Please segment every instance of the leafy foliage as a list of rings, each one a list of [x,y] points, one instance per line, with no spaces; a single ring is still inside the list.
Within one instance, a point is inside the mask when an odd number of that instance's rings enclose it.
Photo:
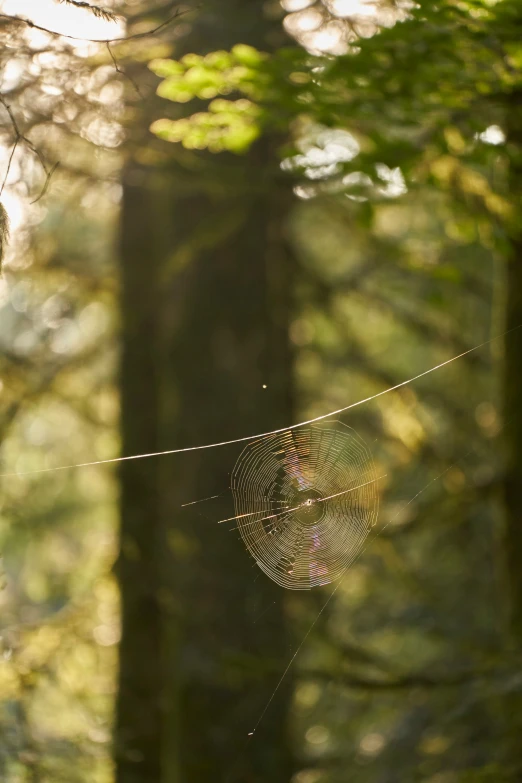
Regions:
[[[237,45],[230,52],[218,51],[204,57],[194,54],[187,55],[179,61],[160,59],[151,62],[151,69],[164,79],[157,91],[160,96],[172,101],[184,103],[194,98],[205,100],[212,99],[207,112],[200,112],[187,119],[173,120],[165,119],[154,122],[152,129],[159,136],[169,141],[180,141],[188,148],[208,148],[216,152],[224,149],[238,153],[245,152],[260,134],[260,104],[253,101],[261,101],[270,78],[261,67],[268,57],[247,45]],[[233,101],[217,97],[235,92],[243,94],[245,98]]]
[[[155,61],[150,67],[165,80],[158,87],[159,95],[175,102],[213,99],[206,111],[199,111],[181,119],[156,121],[151,130],[169,141],[181,141],[186,147],[243,151],[265,130],[287,131],[293,127],[297,138],[323,127],[348,130],[359,147],[358,154],[314,173],[318,190],[325,181],[330,189],[344,189],[360,197],[379,194],[391,173],[400,171],[412,188],[424,182],[453,192],[461,201],[506,222],[514,217],[498,164],[512,150],[505,147],[507,103],[522,87],[522,12],[518,3],[508,0],[495,4],[481,0],[455,3],[447,0],[436,3],[420,2],[406,20],[366,40],[359,40],[345,56],[315,56],[300,48],[283,49],[270,56],[243,46],[202,57],[187,55],[179,61]],[[299,172],[309,168],[306,156],[296,156],[285,166]],[[220,93],[244,96],[235,101],[214,100]],[[510,107],[512,117],[511,122],[520,121],[520,108]],[[493,182],[493,166],[497,176]]]

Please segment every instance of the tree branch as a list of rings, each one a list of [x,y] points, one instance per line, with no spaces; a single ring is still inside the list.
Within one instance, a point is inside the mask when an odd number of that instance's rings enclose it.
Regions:
[[[105,44],[107,50],[117,72],[129,80],[140,97],[141,92],[136,82],[124,71],[120,67],[111,46],[112,43],[125,42],[145,38],[156,34],[183,15],[194,9],[182,9],[178,7],[167,19],[153,28],[142,32],[115,38],[96,39],[71,35],[54,31],[21,17],[4,14],[0,14],[0,18],[12,22],[23,24],[29,27],[46,33],[54,37]],[[42,154],[29,138],[22,133],[10,105],[4,96],[0,95],[0,102],[6,110],[14,133],[14,141],[0,190],[0,197],[4,189],[9,175],[16,150],[20,143],[24,143],[38,159],[46,176],[44,184],[40,193],[30,204],[34,204],[46,194],[52,177],[60,162],[56,162],[49,168]],[[100,6],[91,5],[83,0],[59,0],[59,2],[68,4],[78,8],[91,10],[96,17],[111,21],[117,21],[116,15]]]
[[[106,21],[117,21],[117,17],[116,14],[109,10],[100,6],[93,5],[83,0],[58,0],[59,3],[73,6],[82,9],[87,10],[92,13],[95,17],[100,18]]]
[[[132,77],[125,71],[121,69],[115,56],[111,48],[111,42],[107,41],[106,43],[106,47],[115,69],[117,73],[128,79],[136,91],[139,97],[143,97],[138,85]]]
[[[196,9],[183,9],[177,8],[166,20],[150,30],[145,31],[127,36],[123,36],[112,38],[90,38],[83,36],[76,36],[51,30],[22,17],[0,14],[0,19],[5,19],[11,22],[18,22],[26,25],[32,29],[35,29],[55,37],[60,37],[77,41],[84,41],[94,43],[107,44],[130,41],[145,38],[156,34],[164,29],[179,17],[188,13]],[[64,0],[70,2],[72,0]]]
[[[22,133],[12,110],[10,106],[2,95],[0,95],[0,102],[4,107],[9,117],[15,138],[2,184],[0,188],[0,196],[1,196],[7,181],[16,149],[21,142],[25,144],[38,159],[46,176],[43,187],[39,195],[30,203],[33,204],[40,200],[45,194],[47,190],[52,176],[59,164],[57,161],[50,168],[47,164],[44,157],[40,151],[29,138]]]
[[[434,689],[452,687],[457,687],[471,683],[483,678],[493,672],[489,671],[478,672],[474,671],[462,672],[452,675],[442,676],[433,676],[428,674],[418,673],[390,678],[363,677],[343,672],[332,672],[320,669],[306,669],[301,672],[302,676],[314,680],[330,682],[338,682],[344,687],[357,690],[371,690],[390,691],[414,688]]]

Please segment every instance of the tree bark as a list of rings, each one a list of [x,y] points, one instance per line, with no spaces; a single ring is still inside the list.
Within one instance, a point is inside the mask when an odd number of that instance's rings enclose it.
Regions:
[[[506,452],[504,491],[506,532],[505,536],[507,569],[510,592],[510,629],[517,656],[522,649],[522,330],[522,234],[519,223],[522,210],[522,91],[515,91],[510,97],[507,109],[507,142],[511,158],[510,175],[510,189],[515,210],[511,241],[511,253],[507,259],[506,276],[506,335],[504,345],[504,437]],[[522,775],[522,756],[520,744],[522,729],[522,692],[516,687],[508,695],[508,708],[511,740],[510,745],[510,760],[516,776]]]
[[[505,492],[507,553],[508,570],[511,587],[511,625],[518,642],[522,647],[522,402],[522,329],[517,329],[522,323],[522,239],[513,246],[513,253],[507,264],[506,297],[506,330],[515,330],[506,335],[505,352],[504,410],[506,427],[505,431],[507,448],[506,459]]]
[[[288,659],[282,591],[256,568],[238,537],[217,521],[233,514],[229,475],[241,448],[236,447],[121,463],[121,551],[117,566],[122,602],[122,634],[115,735],[116,780],[120,783],[266,783],[287,783],[292,773],[286,724],[291,680],[284,684],[254,739],[248,739]],[[188,152],[173,146],[170,164],[160,170],[137,162],[138,155],[130,157],[124,177],[121,226],[122,330],[121,404],[122,453],[133,454],[226,440],[284,426],[292,421],[292,360],[288,336],[295,272],[284,229],[291,201],[291,190],[279,183],[275,139],[268,139],[241,158]],[[267,37],[279,35],[279,24],[263,20],[261,3],[230,0],[225,4],[205,6],[185,37],[178,42],[175,57],[188,50],[202,53],[241,42],[267,49]],[[168,104],[141,103],[139,128],[130,129],[142,153],[149,123],[169,110]],[[214,501],[183,508],[183,503],[218,494]],[[156,144],[151,136],[144,148]]]
[[[180,228],[179,247],[191,247],[197,237],[202,245],[181,271],[173,274],[166,318],[166,372],[171,374],[165,402],[165,430],[171,442],[192,444],[221,441],[285,426],[291,419],[291,358],[287,334],[291,309],[292,263],[283,231],[290,195],[263,181],[275,153],[268,143],[240,162],[229,159],[222,162],[229,175],[218,198],[200,194],[178,200],[175,209]],[[242,749],[267,701],[288,656],[281,591],[254,567],[232,525],[217,525],[218,520],[232,517],[230,474],[241,447],[202,451],[173,460],[171,476],[164,475],[170,525],[166,569],[171,577],[172,612],[183,629],[171,673],[173,689],[179,692],[181,711],[181,761],[187,780],[286,781],[289,777],[285,722],[288,693],[286,685],[247,752]],[[217,225],[225,227],[233,215],[233,225],[220,237],[206,243],[205,236]],[[220,496],[206,504],[180,508],[183,502],[216,495]]]
[[[121,520],[120,553],[116,569],[120,585],[122,626],[116,731],[115,757],[118,783],[136,783],[161,781],[161,723],[160,698],[162,691],[161,653],[162,625],[161,608],[158,598],[160,586],[157,567],[159,532],[162,528],[156,461],[140,460],[120,463],[120,506]],[[121,285],[122,349],[120,380],[122,453],[126,455],[159,450],[158,391],[160,369],[156,354],[158,339],[157,304],[157,273],[159,260],[154,252],[153,238],[145,227],[151,225],[152,204],[143,187],[124,180],[121,226]]]

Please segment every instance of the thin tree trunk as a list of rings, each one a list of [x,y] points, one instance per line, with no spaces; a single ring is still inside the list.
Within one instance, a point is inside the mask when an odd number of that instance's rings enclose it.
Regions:
[[[522,404],[522,329],[517,329],[505,337],[504,410],[506,454],[506,469],[504,489],[506,532],[505,537],[507,570],[510,593],[510,624],[511,638],[518,658],[522,649]],[[522,755],[520,741],[522,733],[522,692],[517,684],[507,693],[508,747],[508,762],[518,780],[522,774]],[[514,243],[513,254],[507,265],[507,314],[506,329],[513,329],[522,323],[522,241]]]
[[[522,327],[522,274],[522,232],[518,226],[522,212],[521,186],[522,178],[522,92],[515,92],[510,98],[508,109],[508,142],[512,156],[510,175],[510,188],[516,208],[516,226],[513,232],[511,254],[507,260],[506,281],[506,330],[513,330],[506,335],[504,357],[504,411],[506,458],[504,490],[506,526],[506,557],[510,595],[510,617],[512,638],[518,655],[522,649]],[[511,739],[510,746],[510,757],[517,776],[522,775],[522,755],[520,741],[522,733],[522,691],[516,687],[508,696],[508,707]]]
[[[508,334],[505,343],[505,378],[504,405],[506,428],[507,456],[507,465],[505,481],[505,495],[507,526],[507,551],[508,569],[511,586],[511,613],[512,629],[522,648],[522,329],[517,329],[522,324],[522,240],[513,247],[514,252],[507,264],[507,316],[506,329],[516,329]]]

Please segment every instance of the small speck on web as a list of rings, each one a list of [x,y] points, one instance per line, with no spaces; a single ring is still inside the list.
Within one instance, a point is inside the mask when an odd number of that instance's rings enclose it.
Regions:
[[[263,389],[266,389],[267,387],[266,383],[265,385],[264,383],[262,386]]]

